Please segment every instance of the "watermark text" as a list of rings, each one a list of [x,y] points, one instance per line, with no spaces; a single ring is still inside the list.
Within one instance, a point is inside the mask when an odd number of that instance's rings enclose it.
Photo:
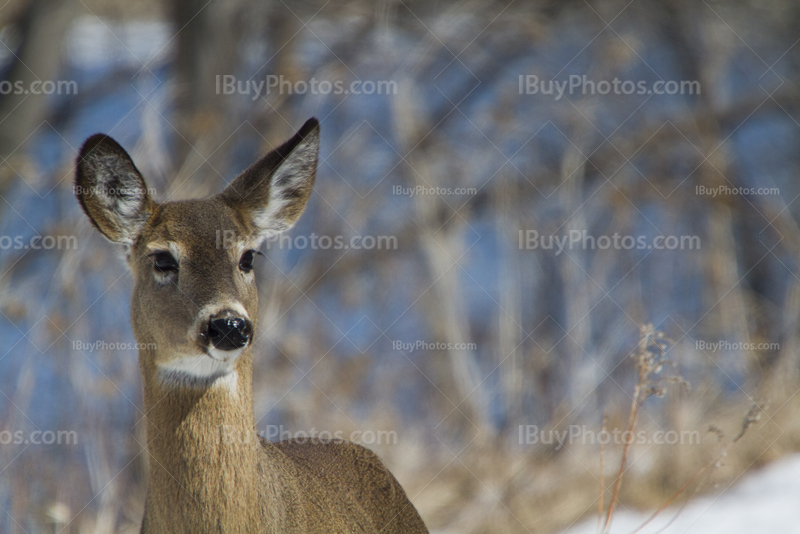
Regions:
[[[541,429],[536,425],[519,425],[519,445],[541,445],[554,446],[557,451],[563,447],[575,444],[584,445],[607,444],[622,445],[626,444],[649,445],[699,445],[702,441],[702,436],[698,430],[670,431],[659,430],[651,433],[645,430],[633,431],[619,429],[594,431],[585,425],[571,425],[565,430],[547,430]]]
[[[660,80],[651,84],[645,81],[621,80],[616,77],[612,80],[591,80],[585,75],[570,75],[568,80],[542,80],[536,75],[519,75],[519,94],[530,95],[542,94],[555,97],[556,102],[566,95],[610,95],[664,95],[687,94],[692,95],[701,94],[701,85],[699,81],[693,80],[670,81]]]
[[[688,235],[678,236],[657,236],[650,238],[643,236],[622,235],[617,232],[610,236],[606,235],[596,236],[591,235],[585,230],[571,230],[565,235],[540,235],[537,230],[519,230],[519,248],[526,250],[555,250],[556,257],[566,250],[578,249],[588,250],[701,250],[701,237]]]

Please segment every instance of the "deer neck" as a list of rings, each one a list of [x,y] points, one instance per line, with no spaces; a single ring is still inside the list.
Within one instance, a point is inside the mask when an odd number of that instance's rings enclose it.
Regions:
[[[147,424],[147,446],[150,457],[150,475],[146,519],[161,524],[174,521],[176,531],[203,531],[212,525],[229,526],[233,532],[238,524],[258,524],[261,504],[265,502],[263,472],[258,465],[265,460],[255,430],[252,393],[252,356],[248,350],[237,361],[235,374],[226,375],[203,387],[189,387],[166,382],[146,363],[154,361],[145,354],[139,354],[144,382],[144,400]]]

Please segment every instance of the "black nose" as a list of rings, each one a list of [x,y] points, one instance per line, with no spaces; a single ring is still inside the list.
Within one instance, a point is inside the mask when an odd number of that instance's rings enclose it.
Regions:
[[[252,329],[249,323],[245,318],[238,317],[211,318],[208,325],[208,338],[211,344],[216,348],[220,350],[234,350],[246,346],[250,339]]]

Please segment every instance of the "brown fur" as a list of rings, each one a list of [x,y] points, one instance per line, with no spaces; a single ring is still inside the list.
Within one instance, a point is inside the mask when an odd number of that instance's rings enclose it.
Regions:
[[[142,533],[423,533],[428,531],[398,482],[372,451],[350,442],[269,442],[256,436],[252,392],[252,354],[250,345],[224,364],[224,370],[203,375],[174,366],[190,357],[218,364],[199,334],[211,311],[239,306],[254,323],[257,316],[257,294],[254,278],[238,267],[242,250],[256,248],[262,238],[289,228],[301,214],[313,187],[319,138],[319,124],[312,118],[291,140],[246,170],[223,193],[209,199],[157,204],[150,199],[144,182],[127,153],[109,137],[98,135],[88,139],[80,154],[76,182],[79,201],[94,225],[109,239],[128,246],[128,261],[136,281],[130,310],[136,341],[149,348],[140,351],[140,368],[143,377],[150,473]],[[154,272],[153,251],[171,251],[179,266],[176,274]],[[220,246],[220,235],[237,235],[242,245]]]

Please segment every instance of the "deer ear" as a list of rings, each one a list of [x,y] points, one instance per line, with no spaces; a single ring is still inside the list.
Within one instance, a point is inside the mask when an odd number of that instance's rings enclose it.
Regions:
[[[97,229],[112,242],[128,245],[132,245],[153,210],[153,203],[149,196],[145,182],[129,155],[119,144],[110,137],[102,134],[96,134],[86,140],[81,149],[77,162],[77,169],[75,181],[75,193],[84,211]]]
[[[318,121],[313,117],[289,140],[252,165],[236,178],[220,195],[224,202],[238,211],[251,227],[255,235],[261,239],[266,238],[291,228],[303,212],[312,190],[315,178],[318,158],[320,130]]]

